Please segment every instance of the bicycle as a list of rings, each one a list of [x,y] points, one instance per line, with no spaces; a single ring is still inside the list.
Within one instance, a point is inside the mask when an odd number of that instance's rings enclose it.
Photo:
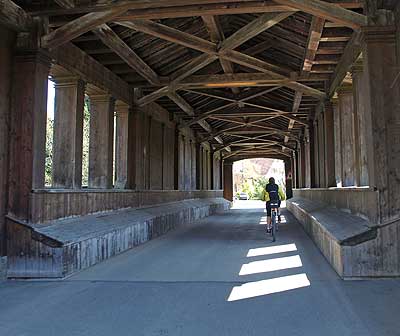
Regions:
[[[271,229],[272,241],[275,242],[276,240],[276,234],[278,223],[277,218],[279,214],[279,204],[277,203],[272,203],[270,204],[271,210],[271,223],[272,227]]]

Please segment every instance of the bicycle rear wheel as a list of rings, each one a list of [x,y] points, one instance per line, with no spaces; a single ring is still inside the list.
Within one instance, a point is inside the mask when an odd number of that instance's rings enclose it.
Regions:
[[[272,214],[272,219],[271,217],[272,223],[272,241],[275,242],[276,240],[276,215],[274,211]]]

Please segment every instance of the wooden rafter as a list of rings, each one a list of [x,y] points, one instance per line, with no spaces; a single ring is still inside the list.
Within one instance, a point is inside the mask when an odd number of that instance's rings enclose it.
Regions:
[[[166,26],[161,24],[146,20],[136,20],[138,21],[124,22],[117,22],[120,24],[129,28],[137,30],[169,41],[175,43],[203,52],[216,57],[218,56],[253,69],[260,71],[267,74],[276,79],[286,80],[283,85],[300,90],[305,93],[321,98],[325,98],[325,94],[317,90],[300,83],[289,80],[289,78],[277,72],[283,70],[277,66],[233,50],[225,50],[219,54],[217,49],[218,49],[216,44]]]
[[[159,85],[160,83],[158,75],[117,35],[108,25],[104,24],[94,30],[95,34],[102,40],[102,42],[115,52],[118,55],[132,68],[152,84],[155,85]]]
[[[0,0],[0,24],[10,28],[17,31],[24,31],[28,30],[32,23],[32,18],[20,7],[13,2],[9,0]]]
[[[177,93],[175,92],[168,92],[168,97],[177,105],[188,115],[190,116],[194,116],[195,114],[193,107],[183,98]],[[205,130],[209,133],[212,133],[213,131],[212,127],[204,120],[197,123]],[[217,142],[223,142],[221,141],[223,140],[218,137],[216,137]]]
[[[318,0],[275,0],[275,2],[293,7],[297,9],[328,20],[339,23],[343,25],[354,29],[358,29],[363,26],[367,26],[367,20],[366,16],[341,7],[335,4],[332,4],[324,1]]]
[[[202,16],[202,19],[209,33],[212,42],[217,44],[223,42],[225,38],[222,28],[219,21],[218,16],[212,16],[208,15],[206,16]],[[220,58],[219,60],[224,73],[229,74],[234,73],[234,69],[233,65],[230,61]],[[239,94],[240,90],[237,88],[230,88],[234,94]]]
[[[276,24],[280,22],[288,17],[294,13],[292,12],[285,12],[281,13],[266,13],[262,15],[237,31],[222,42],[220,49],[221,51],[226,50],[231,50],[236,48],[257,35],[266,30],[272,27]]]

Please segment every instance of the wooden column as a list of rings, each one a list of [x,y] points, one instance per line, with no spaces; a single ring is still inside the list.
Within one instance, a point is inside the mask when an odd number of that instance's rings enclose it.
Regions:
[[[196,162],[196,188],[197,190],[201,190],[202,188],[202,148],[200,143],[196,142],[195,144]]]
[[[118,100],[115,105],[116,121],[116,125],[115,129],[116,133],[115,140],[115,188],[122,189],[127,188],[128,184],[128,153],[129,131],[129,105],[126,104]]]
[[[115,100],[110,95],[104,94],[89,94],[90,98],[90,129],[89,152],[89,188],[112,188],[113,180],[113,143],[114,121],[114,112]]]
[[[10,138],[9,201],[9,213],[21,219],[29,219],[29,201],[31,189],[44,188],[45,147],[46,135],[47,101],[47,91],[50,59],[46,53],[40,50],[34,51],[18,50],[14,58],[14,64],[12,84],[13,83],[10,125],[11,129]]]
[[[395,28],[391,26],[367,27],[362,29],[363,35],[363,49],[364,69],[366,73],[366,85],[364,89],[364,96],[367,101],[366,123],[368,127],[367,143],[368,153],[368,165],[370,185],[379,191],[379,209],[382,223],[389,221],[399,219],[400,198],[400,82],[397,78],[399,65],[396,51]]]
[[[356,186],[356,171],[355,148],[354,144],[355,140],[354,127],[354,112],[353,91],[352,87],[347,85],[348,86],[342,86],[338,91],[338,101],[341,118],[341,135],[342,171],[342,186]]]
[[[82,182],[82,157],[83,135],[83,120],[85,92],[85,84],[79,77],[66,77],[52,76],[55,83],[54,133],[53,131],[53,152],[52,183],[55,188],[72,188],[77,189],[81,188]]]
[[[230,201],[233,201],[233,174],[232,167],[233,169],[233,164],[229,162],[224,162],[223,170],[224,170],[223,174],[224,178],[223,189],[223,194],[224,198]]]
[[[324,130],[325,160],[325,187],[336,187],[335,170],[335,153],[334,130],[334,112],[332,104],[333,103],[327,102],[324,109]]]
[[[335,160],[335,181],[337,187],[343,187],[343,178],[342,155],[342,148],[341,115],[340,110],[338,105],[338,101],[339,100],[335,99],[331,101],[333,111],[334,123],[334,138]]]
[[[215,159],[214,155],[215,153],[213,149],[211,147],[209,157],[210,162],[209,166],[210,172],[210,176],[209,181],[210,179],[209,189],[211,189],[211,190],[215,189],[215,183],[214,179],[215,175]]]
[[[7,212],[7,196],[9,164],[9,153],[8,149],[9,145],[10,128],[10,111],[12,79],[13,61],[13,52],[16,35],[15,33],[0,26],[0,109],[0,258],[5,255],[6,251],[5,220],[5,216]]]
[[[191,143],[191,163],[192,161],[191,169],[192,167],[191,176],[191,190],[196,190],[197,181],[196,168],[197,170],[196,153],[196,142],[191,140],[190,145]]]
[[[306,186],[306,141],[303,137],[300,141],[300,151],[299,158],[300,156],[299,162],[300,160],[299,167],[299,174],[298,172],[299,180],[298,187],[301,188],[305,188]]]
[[[356,119],[358,136],[356,136],[356,143],[358,150],[356,160],[358,168],[358,185],[363,186],[369,186],[368,157],[368,150],[367,145],[368,141],[367,137],[373,135],[369,135],[366,122],[367,118],[366,114],[368,110],[367,104],[369,100],[365,99],[366,86],[368,82],[365,71],[363,71],[363,65],[360,59],[352,68],[353,89],[354,103],[354,108],[357,117]]]
[[[286,195],[287,199],[288,199],[293,197],[293,176],[292,163],[293,159],[289,159],[284,161],[285,165],[286,187]]]
[[[127,163],[127,182],[126,189],[136,189],[137,187],[136,177],[137,173],[137,169],[136,165],[138,156],[137,145],[137,108],[134,104],[129,110],[128,115],[128,126]]]
[[[304,146],[305,152],[305,187],[307,188],[311,188],[312,186],[312,147],[311,145],[312,141],[310,138],[310,130],[308,127],[305,131],[305,136],[304,140],[305,142]]]
[[[180,157],[179,153],[180,145],[180,133],[178,129],[176,127],[175,131],[174,142],[174,190],[179,190],[179,181],[180,163]]]

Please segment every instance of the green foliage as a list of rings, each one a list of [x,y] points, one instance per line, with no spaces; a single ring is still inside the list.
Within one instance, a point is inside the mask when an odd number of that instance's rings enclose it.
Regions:
[[[85,100],[84,110],[83,133],[83,147],[82,170],[82,185],[87,187],[88,183],[88,174],[89,168],[88,170],[89,160],[89,144],[90,122],[90,106],[89,99],[86,95]]]
[[[255,199],[257,199],[262,200],[263,192],[265,189],[265,187],[268,182],[268,178],[262,176],[255,180]]]
[[[51,186],[52,184],[52,171],[53,153],[52,149],[53,145],[53,137],[54,121],[48,117],[47,121],[46,134],[46,148],[45,169],[45,186]]]

